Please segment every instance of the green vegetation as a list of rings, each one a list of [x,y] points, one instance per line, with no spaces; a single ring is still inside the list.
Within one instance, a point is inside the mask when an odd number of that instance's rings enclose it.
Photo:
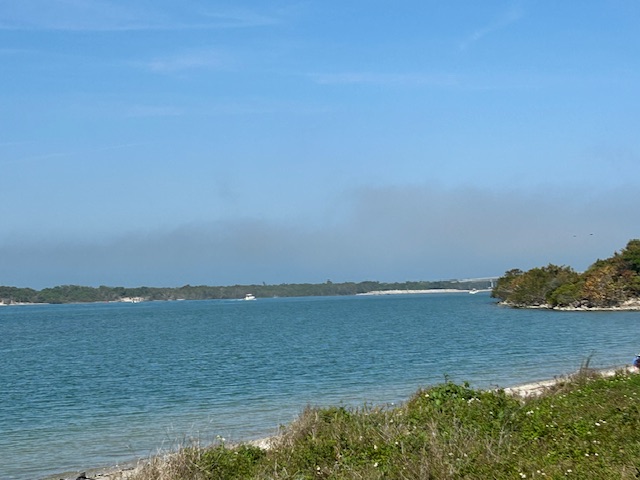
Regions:
[[[547,307],[600,308],[620,307],[626,302],[640,300],[640,240],[635,239],[628,242],[626,248],[605,260],[598,260],[583,273],[579,274],[569,267],[552,265],[532,269],[526,272],[516,269],[508,271],[497,282],[491,295],[507,304],[517,307],[543,306]]]
[[[284,428],[268,451],[249,445],[230,447],[221,443],[208,448],[190,447],[168,457],[151,459],[131,480],[305,479],[514,479],[572,478],[581,479],[636,479],[640,473],[640,376],[621,372],[612,377],[599,377],[587,368],[539,396],[522,399],[500,391],[482,391],[470,389],[467,385],[447,383],[419,391],[405,404],[398,407],[366,407],[351,409],[342,407],[306,408],[295,422]]]
[[[29,288],[6,287],[0,286],[0,303],[77,303],[117,301],[124,298],[140,298],[146,300],[173,300],[234,299],[243,298],[248,292],[262,298],[277,297],[326,296],[352,295],[374,291],[397,290],[458,289],[486,289],[489,281],[463,281],[449,280],[447,281],[419,281],[399,283],[383,283],[375,281],[336,283],[330,281],[320,284],[241,285],[227,286],[195,286],[187,285],[177,288],[139,287],[133,288],[100,286],[99,288],[72,285],[58,286],[37,291]]]

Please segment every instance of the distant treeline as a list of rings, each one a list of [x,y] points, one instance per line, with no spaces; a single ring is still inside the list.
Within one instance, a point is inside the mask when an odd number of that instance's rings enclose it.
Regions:
[[[161,300],[177,300],[234,299],[243,298],[247,294],[252,294],[259,298],[276,297],[328,296],[352,295],[374,291],[401,290],[453,289],[487,289],[490,281],[484,280],[463,281],[449,280],[447,281],[421,281],[398,283],[383,283],[375,281],[336,283],[330,281],[320,284],[238,285],[228,286],[195,286],[187,285],[176,288],[148,287],[137,287],[133,288],[100,286],[96,288],[87,286],[65,285],[39,290],[4,286],[0,286],[0,302],[5,304],[16,303],[47,303],[52,304],[120,301],[124,299],[141,299],[146,301]]]
[[[516,307],[557,307],[580,308],[614,308],[624,306],[626,302],[640,302],[640,239],[634,239],[629,241],[626,247],[605,260],[598,260],[582,273],[575,272],[571,267],[550,264],[545,267],[534,268],[525,272],[518,269],[508,270],[496,283],[491,295],[507,304]]]

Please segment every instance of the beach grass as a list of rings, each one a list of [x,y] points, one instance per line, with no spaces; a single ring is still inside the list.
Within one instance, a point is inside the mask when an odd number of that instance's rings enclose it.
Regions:
[[[588,368],[581,368],[577,374],[559,380],[534,396],[520,396],[501,389],[491,391],[475,390],[464,384],[446,383],[417,391],[407,402],[399,406],[363,406],[358,408],[332,407],[325,408],[307,407],[293,423],[283,428],[267,450],[251,444],[231,446],[221,442],[209,447],[189,446],[164,458],[150,459],[129,475],[130,480],[305,479],[515,479],[523,478],[635,479],[640,476],[640,376],[621,370],[608,377],[601,376]]]

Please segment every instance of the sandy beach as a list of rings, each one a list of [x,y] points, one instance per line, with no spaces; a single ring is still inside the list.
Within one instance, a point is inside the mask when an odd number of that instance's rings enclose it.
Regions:
[[[510,387],[504,388],[505,392],[525,398],[528,397],[541,395],[547,389],[561,382],[566,381],[571,379],[571,376],[579,372],[575,372],[572,374],[567,374],[556,377],[552,379],[543,380]],[[628,373],[634,373],[637,371],[632,365],[623,365],[623,366],[604,368],[606,369],[594,369],[593,372],[601,376],[606,377],[612,376],[621,371]]]
[[[490,292],[490,289],[473,290],[459,289],[426,289],[424,290],[386,290],[374,291],[363,293],[359,293],[355,295],[360,296],[370,296],[393,295],[420,294],[429,294],[452,293],[468,293],[466,294],[485,292]]]
[[[72,475],[66,474],[61,474],[48,477],[43,480],[81,480],[85,479],[106,480],[126,480],[130,478],[149,461],[146,459],[140,459],[140,460],[117,466],[106,468],[89,469],[84,472],[77,473]],[[504,392],[523,398],[538,396],[545,392],[549,388],[559,383],[571,380],[572,375],[573,376],[580,372],[578,371],[572,373],[564,374],[557,376],[552,379],[548,379],[536,381],[504,388]],[[622,365],[600,369],[589,369],[592,373],[606,377],[613,376],[618,372],[637,373],[637,369],[630,365]],[[266,449],[270,448],[272,438],[265,438],[247,442],[248,443]]]

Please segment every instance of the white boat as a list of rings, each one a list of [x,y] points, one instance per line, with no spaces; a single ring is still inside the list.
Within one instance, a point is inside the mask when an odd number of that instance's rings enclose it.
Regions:
[[[246,294],[244,300],[254,300],[257,298],[252,294]]]
[[[470,294],[477,294],[479,291],[476,289],[474,288],[470,290],[469,293]]]

